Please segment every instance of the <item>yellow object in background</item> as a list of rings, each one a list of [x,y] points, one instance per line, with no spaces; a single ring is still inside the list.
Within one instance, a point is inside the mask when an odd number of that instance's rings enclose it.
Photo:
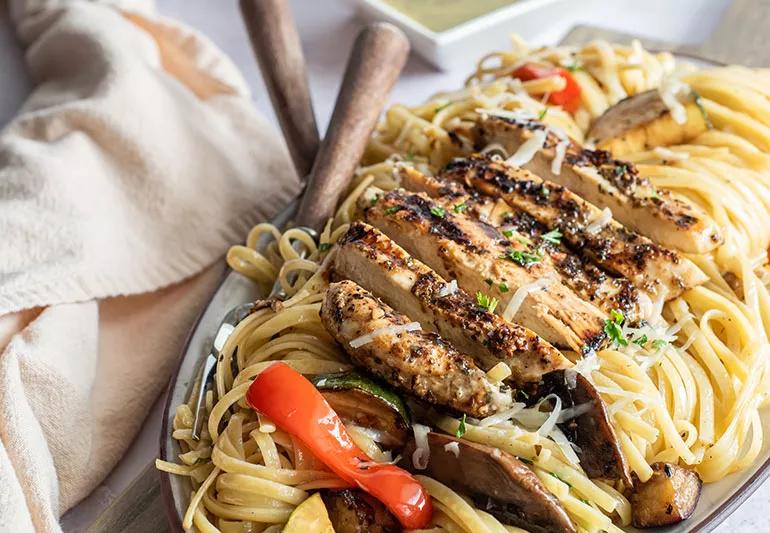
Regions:
[[[298,506],[291,514],[287,523],[283,529],[283,533],[334,533],[334,529],[329,518],[328,513],[319,493],[315,493]]]
[[[514,3],[517,0],[475,0],[471,1],[465,0],[384,0],[384,2],[431,30],[435,32],[445,31],[477,17]]]

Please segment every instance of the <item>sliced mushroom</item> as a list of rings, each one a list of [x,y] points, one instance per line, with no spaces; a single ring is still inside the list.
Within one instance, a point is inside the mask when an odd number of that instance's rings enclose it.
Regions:
[[[545,375],[534,399],[539,399],[553,393],[561,399],[563,408],[578,406],[586,406],[586,411],[574,418],[558,425],[569,441],[576,445],[581,467],[590,478],[617,480],[623,481],[626,487],[631,486],[631,479],[628,467],[606,410],[605,404],[592,384],[582,375],[572,370],[558,370]]]
[[[397,520],[385,507],[380,501],[362,491],[345,489],[347,490],[323,490],[321,495],[336,533],[398,533],[403,530]]]
[[[682,125],[675,121],[656,88],[622,100],[603,113],[594,123],[586,138],[597,144],[598,148],[610,151],[614,157],[620,157],[626,154],[645,150],[658,146],[667,146],[687,142],[708,129],[708,125],[705,115],[694,101],[684,104],[688,119]]]
[[[518,526],[535,533],[558,532],[576,532],[575,528],[567,514],[555,497],[546,489],[534,473],[521,461],[509,454],[498,449],[443,434],[431,432],[428,436],[429,456],[426,469],[418,470],[414,467],[412,456],[416,448],[415,440],[411,440],[403,450],[401,466],[413,472],[425,474],[471,498],[477,506],[495,516],[504,523]]]
[[[701,493],[702,481],[695,471],[668,463],[659,462],[652,465],[653,473],[652,477],[644,483],[636,482],[632,491],[630,499],[632,506],[632,522],[634,527],[645,528],[662,526],[674,524],[689,518],[696,506]]]

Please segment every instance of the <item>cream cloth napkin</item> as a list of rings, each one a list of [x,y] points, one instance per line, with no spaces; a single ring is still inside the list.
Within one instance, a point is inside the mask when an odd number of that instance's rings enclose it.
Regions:
[[[242,241],[250,225],[273,216],[300,188],[280,137],[253,108],[245,82],[231,62],[204,37],[181,25],[154,15],[149,1],[89,2],[73,0],[10,0],[10,9],[36,88],[16,119],[0,135],[0,531],[58,531],[58,517],[95,488],[123,455],[153,402],[165,385],[190,325],[222,276],[222,254],[230,243]]]

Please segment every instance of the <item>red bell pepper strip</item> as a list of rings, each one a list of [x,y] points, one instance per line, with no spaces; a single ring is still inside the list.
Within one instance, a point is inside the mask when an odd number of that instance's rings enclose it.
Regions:
[[[513,71],[512,76],[523,81],[527,81],[555,76],[559,76],[565,79],[566,85],[564,89],[560,91],[549,93],[548,102],[554,105],[558,105],[568,112],[573,113],[578,109],[581,101],[581,91],[579,86],[570,72],[562,68],[545,66],[534,63],[526,63]]]
[[[251,407],[265,415],[280,428],[298,439],[321,461],[342,479],[364,490],[382,502],[396,517],[406,529],[421,529],[427,526],[432,516],[432,507],[429,495],[422,485],[407,471],[390,464],[375,464],[355,445],[338,416],[311,382],[284,363],[276,362],[258,375],[249,388],[246,397],[247,402]]]

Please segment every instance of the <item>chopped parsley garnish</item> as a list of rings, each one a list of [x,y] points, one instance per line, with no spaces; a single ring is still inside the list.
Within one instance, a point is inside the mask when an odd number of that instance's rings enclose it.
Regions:
[[[547,186],[543,185],[541,189],[541,193],[543,197],[548,197],[550,194],[550,190]]]
[[[507,284],[503,282],[499,284],[499,290],[503,293],[505,293],[509,291],[509,288]]]
[[[463,414],[462,418],[458,427],[454,435],[458,438],[462,437],[466,432],[466,414]]]
[[[612,340],[616,347],[624,346],[628,346],[628,341],[624,335],[621,328],[624,321],[624,316],[620,311],[612,310],[610,314],[611,318],[604,321],[604,333]]]
[[[446,214],[445,209],[437,206],[434,206],[430,208],[430,213],[434,216],[438,217],[439,218],[444,218],[445,214]]]
[[[693,91],[695,105],[697,106],[699,110],[708,129],[713,129],[713,124],[704,106],[702,101],[702,97],[695,91]]]
[[[573,73],[575,72],[584,70],[582,66],[578,61],[577,58],[572,64],[564,66],[569,72]]]
[[[506,251],[506,253],[498,258],[510,260],[524,267],[528,267],[534,264],[539,263],[542,259],[542,255],[538,249],[535,253],[526,251],[516,250],[511,248]]]
[[[410,149],[405,156],[404,159],[407,161],[413,161],[415,155]]]
[[[486,278],[485,281],[486,284],[491,286],[493,284],[493,280],[490,278]]]
[[[538,116],[538,120],[542,121],[545,117],[547,114],[549,109],[548,107],[544,107],[544,109],[540,112]]]
[[[372,206],[376,205],[380,198],[380,195],[376,195],[372,197],[370,202]]]
[[[448,102],[444,104],[439,106],[435,109],[435,113],[439,113],[441,111],[446,108],[454,102],[448,101]]]
[[[502,233],[505,237],[510,238],[513,236],[514,231],[510,229],[506,229],[502,231]]]
[[[522,244],[529,245],[533,244],[531,240],[523,236],[519,235],[518,234],[515,238],[517,242],[521,243]]]
[[[514,218],[512,217],[514,216],[512,212],[504,212],[501,216],[502,220],[504,221],[508,221]]]
[[[616,177],[620,177],[624,175],[628,172],[628,168],[627,165],[623,164],[616,164],[613,170],[615,178]]]
[[[562,233],[558,229],[554,229],[542,235],[541,238],[544,241],[554,244],[560,244],[561,236],[562,238]]]
[[[318,250],[321,252],[325,252],[329,250],[331,248],[332,244],[330,243],[321,243],[320,245],[319,243]]]
[[[656,339],[658,340],[653,341],[652,345],[655,350],[658,351],[665,347],[668,343],[668,342],[662,339]]]
[[[453,207],[453,212],[457,214],[459,214],[467,210],[469,206],[464,202],[461,203],[454,206]]]
[[[391,215],[396,213],[397,212],[401,209],[401,206],[391,206],[385,210],[385,214],[387,215]]]
[[[476,301],[479,306],[480,307],[490,312],[494,312],[495,309],[499,303],[497,299],[489,296],[479,291],[476,294]]]
[[[648,340],[647,334],[643,334],[642,336],[635,339],[632,342],[637,345],[641,347],[643,347],[647,344]]]

